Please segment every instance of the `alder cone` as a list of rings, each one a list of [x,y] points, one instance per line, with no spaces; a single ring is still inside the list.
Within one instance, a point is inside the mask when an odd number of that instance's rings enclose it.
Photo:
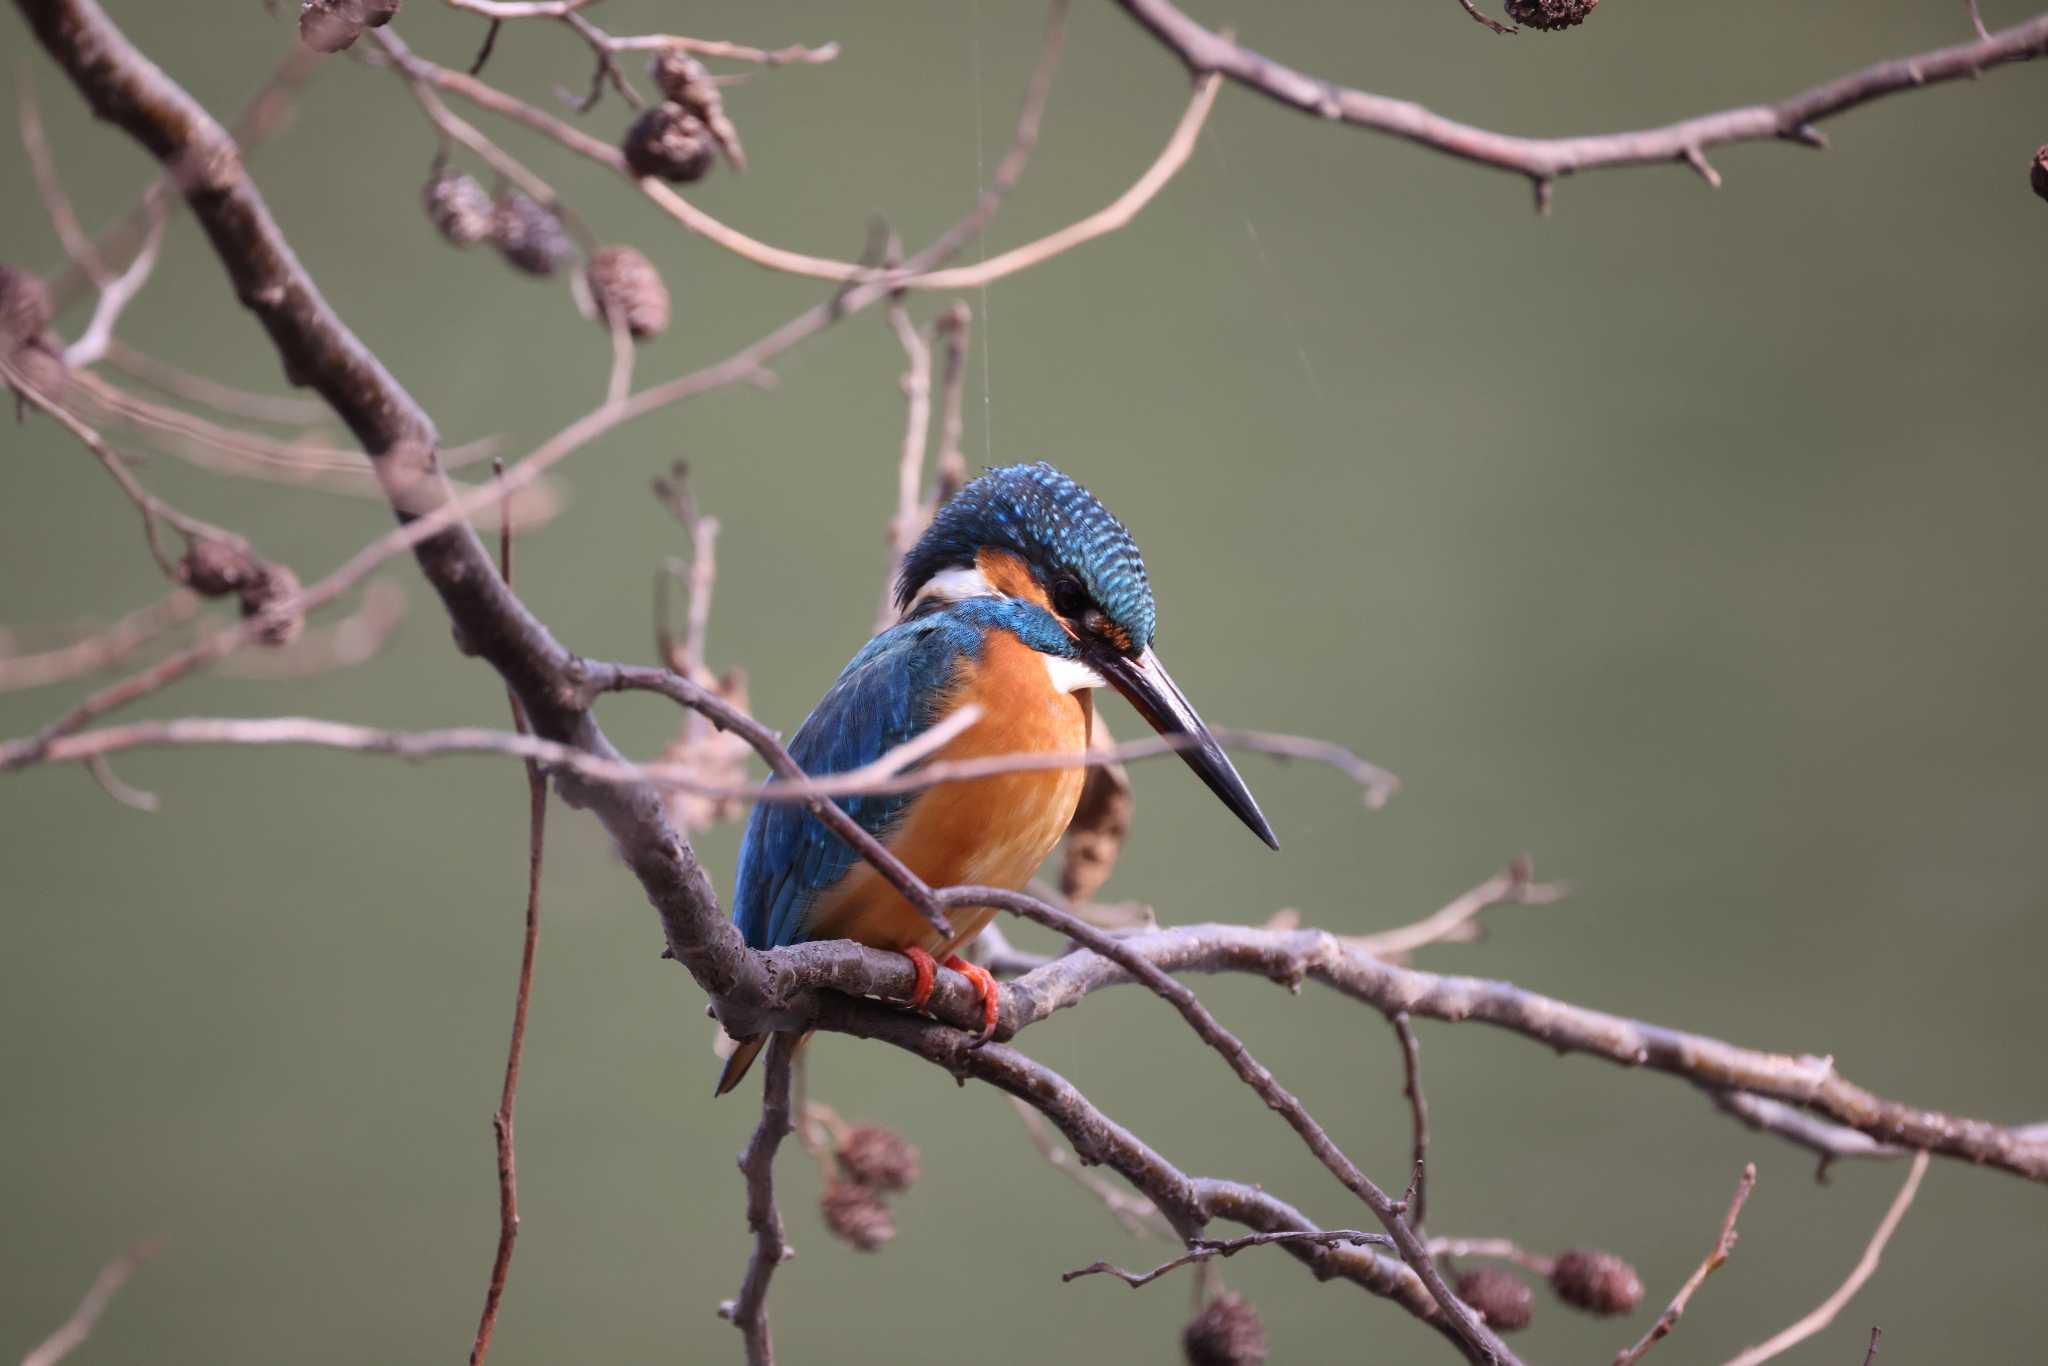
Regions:
[[[186,586],[205,597],[219,597],[241,590],[245,585],[252,584],[259,574],[256,567],[246,552],[226,542],[208,537],[192,538],[177,567],[178,578]]]
[[[629,245],[612,245],[598,250],[587,269],[587,279],[601,319],[608,325],[621,322],[635,340],[644,340],[660,336],[669,326],[671,315],[670,295],[657,269],[644,254]]]
[[[921,1174],[918,1149],[894,1131],[875,1125],[858,1125],[849,1130],[836,1149],[836,1158],[841,1170],[849,1180],[879,1191],[900,1192],[909,1188]]]
[[[894,1238],[896,1229],[886,1207],[875,1192],[857,1183],[835,1180],[828,1184],[821,1196],[820,1207],[826,1225],[835,1236],[862,1251],[876,1251]]]
[[[1643,1287],[1637,1272],[1628,1262],[1610,1253],[1594,1249],[1572,1249],[1560,1254],[1554,1264],[1550,1279],[1552,1288],[1565,1303],[1589,1313],[1602,1316],[1625,1314],[1632,1311],[1642,1299]]]
[[[456,247],[469,247],[492,237],[494,229],[494,204],[488,192],[471,175],[441,169],[432,174],[423,190],[423,204],[428,218],[443,238]]]
[[[494,203],[491,236],[494,244],[507,261],[524,272],[543,277],[553,275],[575,251],[560,222],[549,210],[522,191],[507,189]]]
[[[1459,1276],[1454,1287],[1456,1294],[1481,1315],[1489,1326],[1502,1333],[1515,1332],[1527,1327],[1533,1316],[1533,1291],[1521,1278],[1503,1268],[1489,1266],[1471,1269]]]
[[[1509,19],[1517,25],[1543,31],[1556,31],[1574,27],[1582,23],[1597,6],[1599,0],[1506,0],[1505,11]]]
[[[716,142],[701,119],[673,101],[664,101],[641,114],[628,128],[620,148],[633,175],[655,177],[678,183],[689,183],[700,179],[710,171],[716,159]]]
[[[299,593],[301,586],[296,574],[286,566],[267,562],[261,566],[252,579],[238,588],[242,615],[252,619],[261,615],[276,602]],[[266,622],[257,635],[258,641],[266,646],[279,647],[289,644],[301,634],[306,623],[303,611]]]
[[[1267,1347],[1263,1326],[1253,1305],[1242,1296],[1226,1292],[1216,1296],[1186,1324],[1182,1336],[1183,1353],[1189,1366],[1263,1366],[1267,1359]]]

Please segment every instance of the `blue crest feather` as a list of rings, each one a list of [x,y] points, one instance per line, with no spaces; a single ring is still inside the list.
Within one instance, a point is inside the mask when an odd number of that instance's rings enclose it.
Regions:
[[[962,488],[935,516],[933,523],[906,558],[896,588],[898,607],[906,608],[926,581],[944,569],[972,566],[981,547],[993,547],[1013,552],[1037,573],[1066,572],[1078,579],[1092,599],[1129,635],[1135,652],[1148,647],[1156,631],[1156,610],[1142,558],[1128,530],[1083,486],[1045,462],[991,469]]]

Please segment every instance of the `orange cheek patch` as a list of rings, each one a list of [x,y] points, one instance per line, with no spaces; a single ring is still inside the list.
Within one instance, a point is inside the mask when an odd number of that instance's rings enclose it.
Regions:
[[[1050,611],[1051,606],[1049,597],[1021,558],[1008,551],[984,547],[977,552],[976,563],[983,576],[997,592],[1009,597],[1032,602]]]

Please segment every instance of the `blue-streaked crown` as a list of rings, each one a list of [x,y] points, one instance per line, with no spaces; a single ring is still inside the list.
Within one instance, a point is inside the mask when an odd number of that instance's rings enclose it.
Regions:
[[[1092,601],[1129,637],[1133,655],[1149,647],[1156,628],[1155,604],[1141,555],[1127,528],[1084,487],[1046,462],[990,469],[967,485],[935,515],[934,521],[906,558],[896,588],[898,607],[907,607],[930,577],[947,569],[974,566],[978,551],[986,546],[1015,553],[1049,591],[1062,575],[1076,579]]]

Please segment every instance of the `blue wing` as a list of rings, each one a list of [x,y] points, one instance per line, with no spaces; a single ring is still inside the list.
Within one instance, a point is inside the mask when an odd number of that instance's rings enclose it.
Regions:
[[[955,611],[941,611],[897,626],[873,638],[846,668],[797,733],[789,747],[793,758],[810,775],[826,775],[858,767],[916,736],[940,718],[936,712],[958,660],[979,650],[980,630]],[[799,803],[756,803],[740,848],[732,917],[750,948],[763,949],[802,941],[811,909],[819,895],[841,879],[857,856]],[[871,834],[886,839],[918,793],[844,798],[837,803]]]

